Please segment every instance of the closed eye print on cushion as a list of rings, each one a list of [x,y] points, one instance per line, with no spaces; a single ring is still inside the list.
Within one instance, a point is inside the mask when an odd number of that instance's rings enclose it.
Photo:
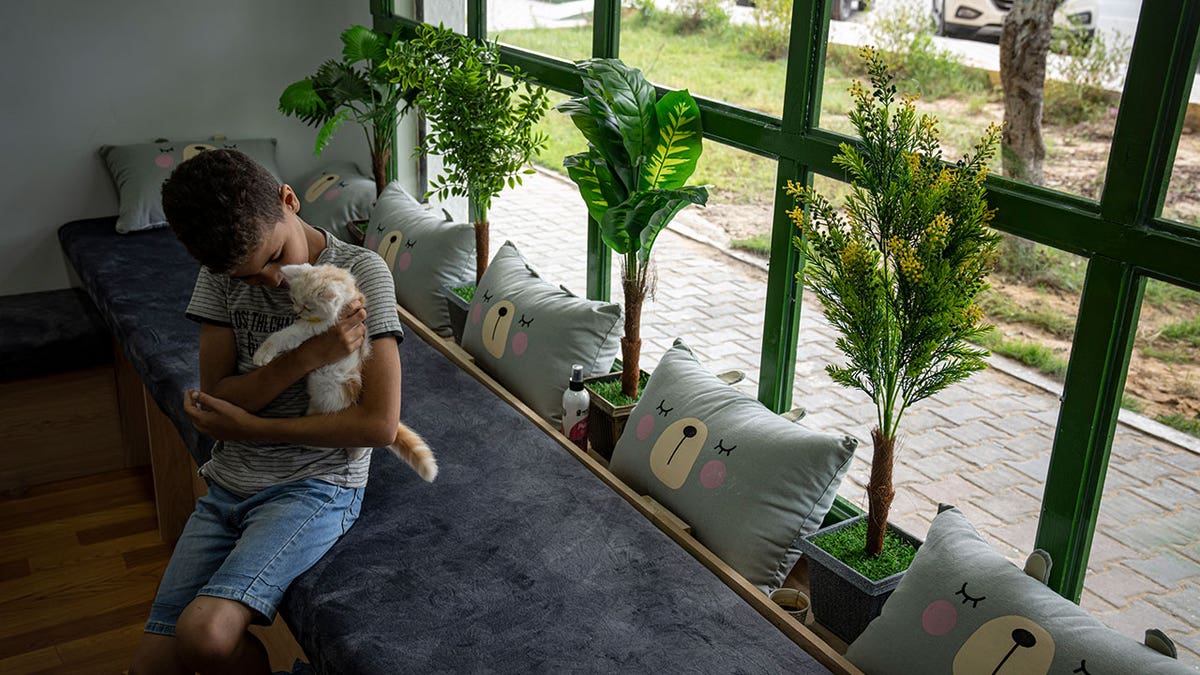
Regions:
[[[164,169],[169,168],[174,165],[175,159],[171,153],[175,152],[173,146],[159,148],[159,153],[155,159],[156,166]]]
[[[1053,660],[1055,649],[1054,641],[1046,630],[1029,618],[1015,615],[1007,615],[987,620],[972,632],[956,653],[953,664],[953,675],[971,675],[975,673],[988,673],[992,675],[1030,675],[1047,673]],[[974,596],[967,591],[969,582],[965,582],[953,595],[962,599],[956,605],[970,607],[961,617],[955,603],[942,599],[931,602],[925,609],[921,618],[922,627],[928,635],[936,637],[949,635],[960,624],[978,621],[978,615],[973,612],[987,599],[986,595]]]
[[[968,582],[963,582],[961,589],[954,594],[963,596],[962,604],[966,604],[968,601],[972,603],[972,608],[977,608],[980,602],[986,599],[986,596],[982,596],[978,598],[971,597],[967,592],[967,588]]]

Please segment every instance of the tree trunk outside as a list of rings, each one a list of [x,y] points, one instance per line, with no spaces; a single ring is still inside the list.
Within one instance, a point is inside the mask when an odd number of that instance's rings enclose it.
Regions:
[[[623,289],[625,302],[624,335],[621,340],[623,367],[621,382],[623,393],[635,399],[639,396],[640,362],[640,320],[645,293],[644,284],[625,275],[623,279]]]
[[[872,430],[873,452],[870,477],[867,488],[868,502],[868,526],[866,544],[866,553],[873,557],[879,556],[882,551],[890,507],[894,498],[893,472],[895,437],[885,438],[882,431],[877,427]]]
[[[1047,54],[1052,37],[1053,15],[1058,0],[1027,0],[1014,3],[1004,22],[1000,40],[1000,72],[1005,101],[1005,126],[1002,138],[1002,166],[1006,176],[1040,185],[1044,182],[1043,173],[1045,150],[1041,129]]]

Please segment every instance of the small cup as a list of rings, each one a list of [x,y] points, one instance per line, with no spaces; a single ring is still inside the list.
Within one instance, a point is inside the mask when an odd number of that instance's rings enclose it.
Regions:
[[[769,598],[802,624],[805,624],[810,609],[810,600],[806,593],[793,588],[779,588],[770,593]]]

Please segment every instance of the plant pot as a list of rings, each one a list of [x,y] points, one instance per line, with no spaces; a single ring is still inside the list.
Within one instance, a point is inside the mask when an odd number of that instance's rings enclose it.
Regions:
[[[442,288],[442,292],[447,301],[450,322],[454,338],[456,343],[461,344],[467,318],[471,307],[471,303],[467,301],[456,293],[450,287],[446,286]]]
[[[589,447],[606,460],[611,460],[613,450],[636,403],[626,405],[616,406],[595,392],[589,389],[588,437]],[[622,375],[619,371],[607,374],[589,377],[584,380],[585,386],[590,383],[619,381]]]
[[[808,560],[811,606],[816,621],[847,643],[853,642],[880,612],[885,602],[904,576],[903,571],[873,582],[812,542],[821,535],[847,528],[866,518],[865,514],[821,529],[800,539],[799,546]],[[919,549],[921,540],[889,522],[887,529]]]
[[[366,226],[369,222],[369,219],[362,219],[358,220],[353,220],[345,223],[344,228],[349,242],[362,246],[365,241]]]

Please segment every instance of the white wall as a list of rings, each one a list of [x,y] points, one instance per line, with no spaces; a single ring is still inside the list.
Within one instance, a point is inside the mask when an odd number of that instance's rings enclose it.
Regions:
[[[76,2],[7,2],[0,26],[0,147],[0,296],[69,286],[56,232],[59,225],[75,219],[116,214],[116,191],[96,151],[104,143],[149,142],[155,138],[260,137],[278,138],[278,163],[286,178],[297,176],[324,160],[351,159],[367,173],[371,172],[365,138],[359,127],[346,125],[320,159],[313,157],[314,129],[276,112],[278,97],[286,85],[311,73],[323,60],[340,56],[339,31],[356,23],[370,26],[369,0],[109,0]],[[401,147],[401,165],[407,163],[409,150]]]

